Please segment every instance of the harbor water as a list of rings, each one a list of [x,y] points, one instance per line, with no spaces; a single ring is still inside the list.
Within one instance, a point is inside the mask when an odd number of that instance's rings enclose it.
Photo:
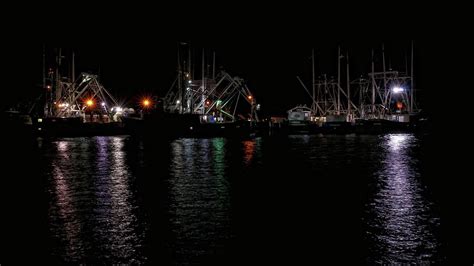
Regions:
[[[293,135],[246,138],[187,138],[159,141],[146,141],[129,136],[102,136],[77,138],[35,139],[27,143],[10,142],[11,156],[5,165],[13,173],[3,177],[7,206],[2,217],[8,217],[8,241],[11,251],[21,251],[25,256],[10,255],[13,261],[27,261],[29,253],[35,260],[56,263],[119,263],[212,264],[288,262],[295,263],[326,261],[364,263],[442,263],[446,261],[446,230],[444,226],[443,197],[438,197],[439,185],[433,182],[434,174],[428,155],[429,136],[411,134],[351,135]]]

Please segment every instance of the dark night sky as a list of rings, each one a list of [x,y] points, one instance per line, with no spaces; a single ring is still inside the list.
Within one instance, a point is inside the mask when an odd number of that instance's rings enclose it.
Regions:
[[[370,71],[370,53],[372,46],[379,52],[382,41],[386,44],[386,59],[394,69],[405,70],[405,54],[409,49],[410,39],[372,41],[336,40],[288,41],[256,40],[252,41],[246,40],[226,41],[220,40],[207,42],[188,40],[200,53],[202,48],[216,52],[216,65],[221,66],[232,75],[244,78],[265,109],[272,113],[281,113],[299,103],[310,103],[305,92],[296,79],[297,74],[309,83],[311,70],[311,47],[316,48],[317,72],[337,76],[336,60],[338,43],[344,49],[350,49],[351,80]],[[123,100],[133,100],[134,97],[145,93],[160,96],[164,96],[174,79],[176,66],[177,40],[167,39],[160,41],[138,41],[132,44],[128,43],[105,42],[81,44],[66,44],[50,43],[45,45],[50,51],[55,47],[62,46],[67,56],[73,48],[76,55],[76,72],[88,72],[100,74],[100,79],[104,86]],[[39,94],[42,74],[42,43],[29,43],[14,48],[18,53],[12,66],[19,71],[13,74],[17,76],[14,86],[19,88],[10,92],[12,100],[20,97],[30,97]],[[426,74],[423,68],[425,54],[423,48],[424,42],[415,40],[415,66],[417,84],[421,90]],[[198,66],[201,62],[199,54]],[[340,69],[345,69],[344,64]]]
[[[314,19],[310,17],[300,20],[296,12],[289,12],[297,19],[276,15],[256,16],[254,11],[249,17],[235,14],[201,21],[195,25],[166,19],[159,16],[140,18],[135,21],[116,15],[111,19],[103,18],[99,21],[82,20],[69,24],[64,24],[55,32],[46,27],[54,20],[27,26],[26,31],[10,29],[11,37],[5,40],[6,48],[2,49],[3,66],[7,66],[8,80],[3,85],[8,99],[2,103],[2,107],[40,94],[42,49],[43,44],[50,48],[61,47],[74,50],[76,54],[77,72],[86,71],[100,74],[101,81],[110,91],[124,100],[134,101],[134,97],[145,93],[163,96],[173,81],[176,67],[176,47],[178,41],[190,42],[197,50],[216,51],[217,63],[231,74],[244,78],[262,106],[268,113],[281,114],[298,103],[311,103],[296,79],[297,74],[309,82],[311,49],[315,48],[318,61],[318,72],[337,76],[336,59],[338,45],[350,52],[351,80],[370,70],[370,49],[380,50],[382,42],[386,44],[387,60],[394,69],[403,70],[405,66],[405,55],[413,38],[415,42],[415,76],[417,88],[424,91],[419,98],[426,110],[433,104],[427,92],[432,86],[434,64],[441,53],[434,45],[436,27],[422,23],[411,27],[404,23],[372,24],[349,18],[348,23],[330,23],[324,18]]]

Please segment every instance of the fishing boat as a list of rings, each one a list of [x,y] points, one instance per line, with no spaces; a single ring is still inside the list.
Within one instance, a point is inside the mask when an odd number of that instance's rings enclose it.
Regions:
[[[322,133],[370,133],[405,132],[420,128],[419,123],[420,110],[417,105],[415,99],[413,64],[413,43],[411,49],[411,67],[403,72],[385,68],[385,48],[382,44],[382,65],[380,71],[376,71],[374,54],[372,50],[371,71],[366,78],[361,77],[350,81],[349,62],[349,55],[347,51],[344,55],[338,47],[337,64],[337,79],[328,77],[325,73],[316,78],[314,49],[312,53],[312,78],[311,87],[306,85],[298,75],[297,79],[309,96],[312,102],[311,107],[304,107],[298,106],[288,111],[288,126],[291,132]],[[342,75],[341,66],[344,61],[346,65],[346,79],[344,89],[341,80]]]
[[[136,134],[153,137],[165,136],[170,137],[202,137],[225,136],[236,136],[253,134],[258,118],[257,112],[260,108],[256,101],[254,94],[251,92],[242,78],[233,76],[221,69],[216,74],[215,63],[215,52],[212,58],[212,72],[206,65],[206,55],[203,49],[202,56],[201,75],[195,75],[194,67],[191,61],[191,49],[188,44],[186,49],[178,49],[178,56],[177,75],[166,95],[155,104],[155,108],[144,108],[140,117],[124,117],[125,127]]]
[[[56,49],[57,55],[52,67],[46,73],[46,62],[45,53],[43,50],[43,83],[44,93],[41,102],[43,106],[42,110],[32,117],[33,126],[38,136],[83,136],[124,134],[125,131],[121,121],[122,116],[134,111],[120,106],[110,92],[100,83],[97,75],[86,73],[81,73],[76,79],[75,75],[74,54],[72,52],[71,69],[71,76],[63,75],[62,69],[65,58],[62,54],[62,49]]]

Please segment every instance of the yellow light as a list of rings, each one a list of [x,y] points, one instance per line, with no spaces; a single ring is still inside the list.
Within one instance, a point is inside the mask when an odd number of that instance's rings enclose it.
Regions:
[[[252,95],[249,95],[248,98],[250,100],[252,100],[253,96],[252,98]]]
[[[86,104],[90,107],[91,106],[95,103],[90,99],[88,100],[87,100]]]
[[[146,107],[150,105],[150,101],[148,99],[144,99],[146,100],[143,100],[143,105]]]

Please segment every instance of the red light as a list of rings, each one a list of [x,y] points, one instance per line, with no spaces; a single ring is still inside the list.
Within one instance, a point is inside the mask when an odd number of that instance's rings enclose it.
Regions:
[[[403,107],[403,103],[401,102],[397,102],[396,106],[397,106],[398,109],[402,109]]]

